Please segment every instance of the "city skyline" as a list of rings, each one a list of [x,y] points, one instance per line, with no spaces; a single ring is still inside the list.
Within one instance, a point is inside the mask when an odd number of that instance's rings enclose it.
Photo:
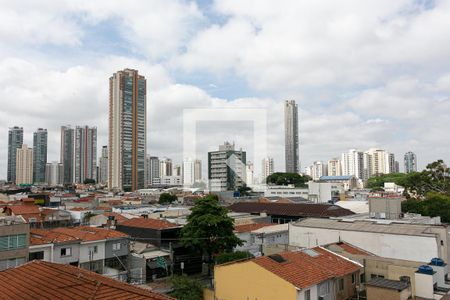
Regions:
[[[48,129],[48,162],[59,158],[59,127],[64,124],[91,124],[98,127],[98,145],[107,145],[107,128],[108,78],[113,72],[127,67],[137,69],[149,79],[147,137],[149,155],[171,157],[177,162],[182,162],[181,123],[183,109],[195,107],[261,107],[269,110],[268,154],[274,157],[277,170],[284,170],[283,125],[282,103],[287,99],[295,99],[299,107],[300,159],[304,167],[317,160],[326,160],[352,148],[365,149],[380,147],[400,156],[411,150],[419,157],[418,170],[423,169],[427,163],[439,159],[450,160],[450,141],[442,138],[450,124],[448,93],[450,89],[449,58],[450,40],[445,33],[450,7],[446,2],[409,1],[360,3],[356,1],[344,7],[334,3],[311,5],[287,1],[278,7],[261,6],[257,11],[229,2],[181,2],[166,3],[162,0],[156,7],[146,3],[118,11],[111,3],[85,5],[69,5],[64,2],[56,7],[41,6],[32,9],[16,3],[5,4],[4,11],[11,17],[3,20],[9,33],[0,47],[0,69],[5,76],[0,79],[0,144],[7,145],[8,127],[20,126],[30,134],[37,126]],[[251,153],[244,126],[219,137],[205,130],[203,139],[208,141],[209,149],[201,149],[200,153],[206,153],[223,140],[233,140]],[[0,148],[0,179],[6,179],[7,146]],[[148,18],[165,24],[163,33],[141,26]],[[21,14],[37,16],[27,19],[30,25],[18,33]],[[299,30],[305,23],[316,30],[308,34]],[[24,143],[32,146],[32,136],[24,134]],[[440,44],[438,48],[422,47],[428,44]],[[434,34],[425,34],[420,28],[427,28]],[[22,84],[23,78],[27,78],[27,84]],[[75,18],[62,18],[68,14]],[[324,24],[319,20],[330,20]]]

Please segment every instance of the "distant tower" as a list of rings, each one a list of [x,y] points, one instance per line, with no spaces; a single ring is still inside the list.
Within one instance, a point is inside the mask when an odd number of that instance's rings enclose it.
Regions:
[[[202,178],[202,161],[200,159],[196,159],[194,162],[194,182],[200,182]]]
[[[113,74],[109,81],[109,145],[108,187],[110,190],[115,189],[126,191],[133,191],[144,188],[145,172],[146,146],[146,80],[144,76],[140,75],[137,70],[128,69],[124,69]]]
[[[77,126],[75,130],[74,157],[74,183],[83,183],[87,179],[92,179],[96,180],[97,176],[97,131],[96,127],[81,126]]]
[[[72,184],[74,181],[74,129],[69,126],[61,126],[61,139],[60,158],[60,162],[63,167],[63,184]]]
[[[208,176],[210,188],[211,191],[233,191],[244,186],[246,178],[246,152],[241,149],[239,151],[235,150],[235,145],[226,142],[222,145],[219,145],[219,150],[208,152]]]
[[[284,111],[285,135],[285,156],[286,172],[291,173],[299,173],[300,168],[299,161],[299,148],[298,125],[298,108],[294,100],[285,101]]]
[[[45,174],[46,174],[47,154],[47,141],[48,137],[46,129],[39,128],[37,131],[33,133],[33,183],[45,183],[46,179]]]
[[[409,151],[404,156],[404,165],[405,173],[408,173],[417,172],[417,158],[415,154],[413,152]]]
[[[33,149],[28,148],[26,144],[23,144],[21,149],[16,149],[16,185],[23,184],[33,184]]]
[[[98,176],[100,185],[101,184],[107,184],[108,180],[108,148],[105,144],[105,146],[102,146],[102,150],[100,159],[99,160],[99,176]]]
[[[266,183],[266,178],[274,173],[274,161],[272,157],[267,157],[262,160],[262,181],[262,183]]]
[[[16,156],[17,152],[16,150],[21,148],[23,143],[23,128],[15,126],[9,129],[8,136],[8,152],[7,175],[7,181],[16,183]]]
[[[47,163],[46,168],[46,183],[50,186],[55,186],[62,185],[63,183],[63,167],[61,163],[55,162],[51,162],[53,163]]]

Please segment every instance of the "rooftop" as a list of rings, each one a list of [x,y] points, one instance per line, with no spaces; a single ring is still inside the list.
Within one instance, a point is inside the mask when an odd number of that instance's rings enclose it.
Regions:
[[[352,175],[348,175],[350,176],[322,176],[318,179],[321,180],[349,180],[353,178],[354,176]]]
[[[119,226],[134,227],[142,228],[155,229],[159,229],[157,230],[179,227],[179,225],[170,222],[165,220],[156,219],[148,218],[133,218],[120,223]]]
[[[81,241],[85,242],[90,241],[98,241],[107,239],[124,238],[129,236],[119,231],[109,229],[92,227],[82,226],[80,227],[62,227],[51,229],[30,229],[30,244],[35,245],[53,243],[62,243],[72,241]]]
[[[150,299],[161,300],[173,298],[118,281],[89,271],[72,266],[41,261],[33,261],[20,266],[0,272],[0,288],[2,291],[1,299],[17,299],[18,295],[22,299],[114,299]]]
[[[355,214],[351,211],[336,205],[323,204],[290,203],[269,203],[247,202],[239,202],[233,204],[228,207],[229,210],[236,212],[258,213],[264,212],[270,215],[279,215],[297,217],[321,217],[325,218],[330,217],[340,217]]]
[[[391,222],[387,223],[382,220],[357,220],[353,219],[349,220],[343,219],[329,219],[309,218],[307,219],[302,219],[290,225],[292,226],[305,227],[329,229],[342,230],[368,232],[408,235],[419,236],[428,236],[436,234],[430,231],[430,228],[445,228],[445,226],[441,225],[412,224]]]
[[[279,254],[259,257],[252,261],[257,264],[294,285],[298,288],[306,288],[334,277],[339,277],[356,272],[362,267],[357,263],[333,253],[321,247],[314,247],[316,248],[292,252],[284,252]]]
[[[234,231],[238,233],[250,232],[264,227],[277,225],[276,224],[268,223],[250,223],[252,224],[235,225],[234,227]]]
[[[403,281],[391,280],[383,278],[374,278],[365,284],[368,286],[371,286],[389,289],[398,290],[396,291],[401,291],[409,287],[408,283]]]

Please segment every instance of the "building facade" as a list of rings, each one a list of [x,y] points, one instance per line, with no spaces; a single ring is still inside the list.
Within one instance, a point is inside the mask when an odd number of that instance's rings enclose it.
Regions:
[[[404,154],[404,169],[405,173],[408,173],[417,172],[417,159],[416,154],[410,151]]]
[[[186,158],[183,162],[183,185],[187,187],[191,187],[194,183],[195,182],[194,173],[195,169],[194,164],[194,160],[191,158]]]
[[[352,175],[360,179],[364,180],[365,176],[364,169],[364,153],[355,149],[351,149],[346,153],[342,153],[342,157],[341,161],[342,167],[342,175],[345,176],[350,176]]]
[[[5,217],[0,217],[0,271],[18,266],[26,262],[28,257],[29,235],[29,224],[20,216],[7,216]]]
[[[267,157],[262,160],[262,177],[261,179],[262,183],[266,183],[266,178],[274,173],[274,161],[272,157]]]
[[[97,179],[97,170],[96,166],[97,158],[97,127],[77,126],[75,130],[74,157],[74,183],[83,183],[87,179]]]
[[[172,176],[173,172],[173,164],[171,159],[166,157],[164,157],[159,160],[159,177],[166,176]]]
[[[45,178],[45,174],[47,161],[47,139],[48,141],[47,129],[38,128],[33,134],[33,183],[44,183],[46,182]]]
[[[299,147],[298,124],[298,109],[297,105],[294,100],[285,101],[284,109],[285,117],[284,115],[285,129],[285,156],[286,172],[291,173],[299,173],[300,169],[299,158]]]
[[[341,166],[341,162],[338,158],[334,158],[330,160],[329,160],[327,164],[327,175],[330,176],[342,176]]]
[[[102,150],[100,159],[99,160],[99,166],[98,183],[105,185],[107,184],[108,180],[108,148],[105,144],[105,146],[102,146]]]
[[[72,184],[74,181],[74,129],[69,126],[61,126],[61,138],[60,157],[60,161],[63,166],[63,184]]]
[[[146,148],[146,80],[144,76],[140,75],[137,70],[128,69],[124,69],[113,74],[109,82],[110,87],[109,106],[109,147],[108,186],[110,190],[115,189],[127,191],[133,191],[144,188]]]
[[[244,186],[246,178],[246,152],[241,150],[235,150],[235,145],[225,142],[224,144],[219,146],[219,150],[217,151],[208,152],[208,176],[210,188],[211,191],[221,191],[234,190]]]
[[[63,166],[61,163],[55,162],[51,162],[53,163],[47,163],[46,166],[46,171],[45,182],[50,186],[58,186],[63,184],[64,178],[64,171]]]
[[[8,156],[7,177],[7,181],[15,183],[16,181],[16,150],[21,148],[23,143],[23,127],[13,126],[15,127],[9,128],[8,136]]]
[[[16,185],[25,184],[33,184],[33,149],[28,147],[26,144],[22,144],[22,148],[16,150]]]

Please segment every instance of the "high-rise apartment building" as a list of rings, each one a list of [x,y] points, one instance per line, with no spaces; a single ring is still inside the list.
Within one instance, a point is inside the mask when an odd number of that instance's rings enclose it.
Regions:
[[[8,137],[8,151],[7,174],[7,181],[15,183],[16,181],[16,159],[17,149],[21,149],[23,142],[23,127],[14,126],[14,127],[9,128]]]
[[[359,179],[365,180],[364,165],[364,153],[355,149],[351,149],[346,153],[342,153],[341,158],[341,167],[342,175],[346,176],[353,175]]]
[[[74,183],[83,183],[87,179],[92,179],[96,180],[97,176],[97,128],[95,127],[81,126],[77,126],[75,130],[74,155]]]
[[[160,177],[167,176],[172,176],[173,172],[173,164],[171,159],[166,157],[164,157],[159,160],[159,175]]]
[[[104,146],[102,146],[101,156],[99,160],[99,167],[98,182],[101,184],[106,185],[108,182],[108,148],[105,144]]]
[[[326,168],[328,167],[321,161],[316,161],[311,165],[310,170],[311,175],[310,175],[313,180],[319,180],[320,178],[321,177],[326,175],[327,173]]]
[[[405,173],[408,173],[417,172],[417,159],[416,154],[410,151],[404,154],[404,167]]]
[[[211,191],[221,191],[234,190],[244,186],[246,175],[246,152],[241,150],[235,150],[235,145],[225,142],[224,144],[219,146],[219,150],[217,151],[208,152],[208,176],[210,188]]]
[[[285,101],[284,111],[285,135],[285,164],[286,172],[291,173],[299,173],[300,168],[299,159],[299,147],[298,124],[298,108],[294,100]]]
[[[194,183],[195,182],[194,175],[195,168],[194,161],[192,158],[186,158],[183,162],[183,185],[186,187],[191,187]]]
[[[202,179],[202,161],[200,159],[196,159],[195,161],[194,159],[194,182],[200,182]]]
[[[333,158],[329,160],[327,164],[327,175],[330,176],[340,176],[342,175],[341,166],[341,161],[337,158]]]
[[[64,175],[62,163],[57,162],[53,162],[51,163],[47,163],[46,166],[46,183],[50,186],[58,186],[63,184]]]
[[[154,156],[150,156],[149,161],[148,167],[149,169],[149,174],[150,178],[148,179],[149,185],[158,184],[156,183],[161,181],[159,181],[160,177],[160,162],[158,157]]]
[[[140,75],[137,70],[128,69],[124,69],[113,74],[109,81],[110,92],[109,99],[109,166],[108,185],[109,189],[117,189],[127,191],[132,191],[144,188],[146,149],[146,80],[144,76]]]
[[[173,168],[173,173],[172,171],[173,176],[182,176],[182,168],[181,166],[177,164],[177,166],[176,164]]]
[[[262,183],[266,183],[266,178],[274,173],[274,161],[272,157],[267,157],[262,160],[262,171],[261,169],[262,176],[261,181]]]
[[[24,184],[33,184],[33,149],[28,147],[26,144],[23,144],[21,148],[16,150],[16,172],[15,176],[17,185]]]
[[[33,134],[33,183],[45,183],[46,181],[45,174],[46,170],[47,158],[47,141],[48,139],[47,130],[42,128],[38,128]]]
[[[246,173],[246,179],[245,184],[249,187],[253,186],[254,184],[254,166],[252,162],[250,161],[248,162],[247,162],[245,171]]]
[[[63,166],[63,184],[72,184],[74,181],[74,129],[69,126],[61,126],[61,138],[60,157],[60,161]]]
[[[384,150],[375,148],[372,148],[365,152],[366,156],[366,159],[370,160],[370,163],[368,163],[368,177],[376,176],[382,174],[386,174],[393,173],[395,168],[395,155]]]

